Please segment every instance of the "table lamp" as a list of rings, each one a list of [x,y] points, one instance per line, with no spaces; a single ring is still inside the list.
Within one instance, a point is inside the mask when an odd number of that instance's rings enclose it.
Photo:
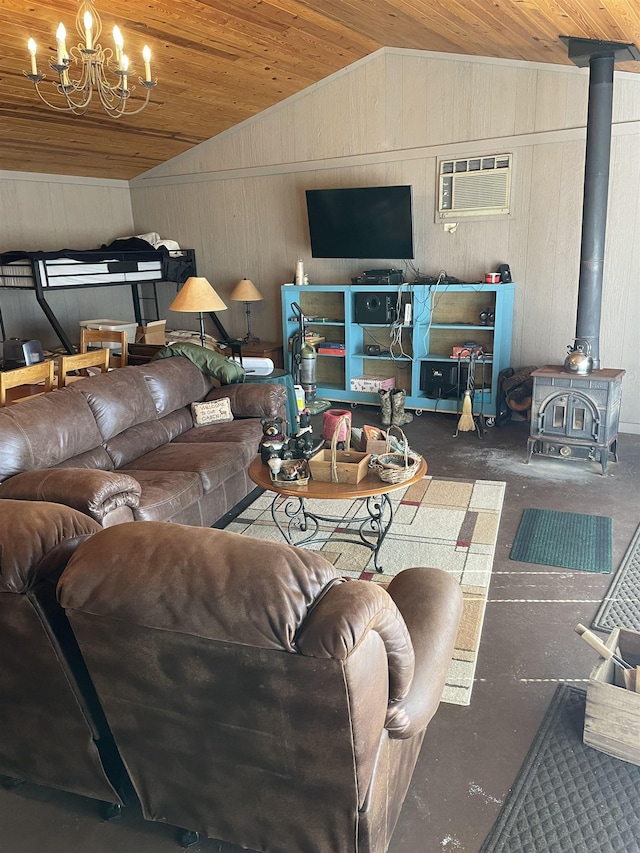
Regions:
[[[247,278],[243,278],[238,283],[230,295],[230,299],[234,301],[244,301],[246,306],[247,326],[247,333],[243,340],[244,344],[259,343],[259,338],[251,333],[251,302],[259,301],[263,300],[263,296],[255,286],[252,281]]]
[[[180,312],[198,313],[199,317],[201,346],[205,347],[205,332],[203,312],[214,312],[228,309],[225,304],[205,277],[189,277],[185,282],[170,306],[168,310]]]

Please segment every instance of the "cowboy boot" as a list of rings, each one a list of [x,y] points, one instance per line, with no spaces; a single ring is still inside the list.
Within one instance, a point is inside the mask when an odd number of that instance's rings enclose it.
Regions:
[[[392,420],[392,410],[391,391],[384,389],[379,389],[378,392],[380,398],[381,410],[381,422],[383,427],[390,427]]]
[[[391,392],[391,400],[392,414],[391,425],[400,427],[413,421],[413,415],[405,412],[406,391],[401,389],[395,389]]]

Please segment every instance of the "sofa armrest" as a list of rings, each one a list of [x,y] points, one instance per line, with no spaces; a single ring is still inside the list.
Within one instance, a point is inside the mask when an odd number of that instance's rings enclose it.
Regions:
[[[204,397],[206,401],[228,397],[234,417],[274,418],[279,416],[285,419],[287,394],[285,386],[277,383],[252,383],[248,382],[221,386],[211,391]]]
[[[0,500],[0,513],[2,520],[0,527],[0,592],[25,593],[42,581],[51,577],[57,578],[80,542],[101,529],[99,524],[82,513],[61,504],[36,501]]]
[[[425,728],[438,708],[455,644],[458,627],[462,612],[462,594],[458,583],[447,572],[431,568],[412,568],[400,572],[389,585],[388,591],[395,602],[405,621],[413,643],[415,658],[415,670],[411,688],[405,698],[389,706],[386,724],[390,737],[403,739],[411,737]]]
[[[139,505],[141,486],[135,479],[126,473],[80,468],[53,468],[51,469],[38,469],[17,474],[0,484],[0,498],[19,500],[48,501],[65,505],[84,513],[101,523],[107,514],[122,506],[134,508]]]
[[[296,645],[301,654],[316,657],[331,657],[344,661],[361,644],[369,631],[377,631],[384,644],[388,660],[389,698],[391,702],[399,701],[406,696],[411,687],[414,671],[414,655],[411,638],[399,610],[384,589],[376,584],[364,581],[352,581],[333,585],[312,608],[296,637]]]

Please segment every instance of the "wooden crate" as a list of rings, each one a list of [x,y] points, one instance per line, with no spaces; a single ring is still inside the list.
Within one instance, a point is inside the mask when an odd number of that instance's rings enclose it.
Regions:
[[[366,453],[376,455],[387,452],[387,448],[386,433],[379,428],[366,425],[363,428],[360,440],[359,447],[354,443],[352,435],[352,443],[355,448]],[[369,437],[376,435],[384,435],[384,438],[379,438]]]
[[[371,454],[353,451],[335,451],[336,457],[337,482],[341,483],[356,484],[366,476]],[[312,479],[322,482],[336,482],[332,478],[332,451],[324,448],[309,460]]]
[[[609,660],[601,660],[591,671],[587,692],[583,739],[585,744],[612,756],[640,766],[640,694],[624,688],[621,678],[622,671]],[[629,629],[616,627],[611,633],[606,643],[607,647],[614,650],[618,647],[622,658],[632,665],[640,665],[640,633]]]

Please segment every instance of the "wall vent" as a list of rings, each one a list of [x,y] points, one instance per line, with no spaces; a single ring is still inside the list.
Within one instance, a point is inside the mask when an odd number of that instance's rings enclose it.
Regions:
[[[500,154],[487,156],[452,160],[442,160],[439,164],[439,182],[437,220],[455,220],[465,217],[479,217],[510,214],[510,198],[512,154]]]

